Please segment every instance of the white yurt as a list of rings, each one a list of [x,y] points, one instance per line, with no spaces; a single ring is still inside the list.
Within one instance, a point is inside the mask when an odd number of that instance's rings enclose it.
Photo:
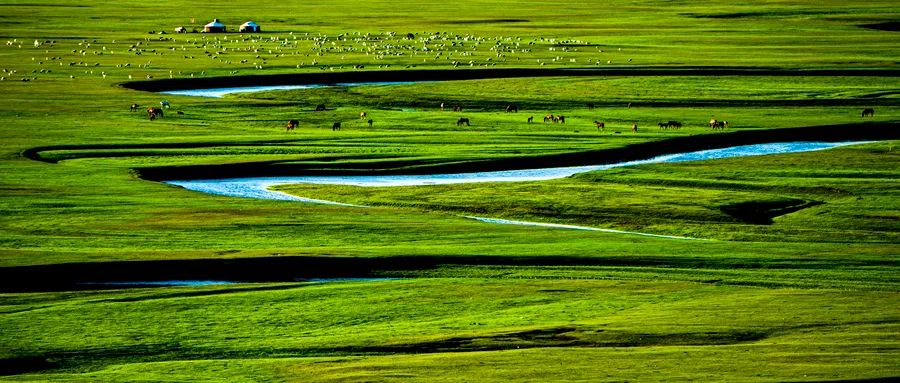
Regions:
[[[206,24],[204,28],[204,32],[213,33],[222,33],[226,31],[226,26],[217,19],[214,19],[213,21],[208,24]]]
[[[240,32],[260,32],[260,26],[256,23],[253,21],[248,21],[246,22],[240,26]]]

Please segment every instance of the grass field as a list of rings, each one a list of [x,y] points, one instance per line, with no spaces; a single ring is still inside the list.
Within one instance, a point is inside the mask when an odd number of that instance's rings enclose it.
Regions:
[[[889,380],[900,376],[898,244],[900,240],[900,160],[895,132],[900,118],[897,24],[900,8],[892,1],[767,1],[739,4],[730,1],[446,2],[263,1],[200,5],[188,1],[91,3],[62,0],[45,3],[0,2],[0,17],[6,24],[0,55],[0,271],[4,287],[41,267],[64,271],[130,262],[152,271],[161,260],[193,271],[201,261],[271,259],[380,260],[389,265],[429,264],[372,271],[369,280],[323,283],[271,280],[264,283],[97,290],[51,288],[55,274],[47,274],[46,289],[0,293],[0,381],[798,381]],[[604,158],[652,143],[675,150],[692,142],[732,142],[738,134],[778,135],[784,127],[808,133],[807,141],[885,131],[877,142],[814,152],[623,168],[540,182],[379,188],[309,185],[279,186],[294,195],[372,206],[357,208],[205,195],[154,181],[165,175],[196,177],[211,174],[424,172],[433,169],[478,170]],[[506,78],[276,91],[211,98],[165,95],[121,87],[127,81],[219,78],[223,87],[235,76],[450,69],[468,71],[497,68],[623,69],[634,75]],[[599,232],[488,224],[465,218],[470,215],[700,238],[694,241]],[[198,28],[217,17],[232,30],[248,19],[262,24],[263,34],[175,34],[174,27]],[[764,75],[703,76],[721,68],[771,71]],[[169,100],[165,118],[150,121],[143,109]],[[672,67],[696,70],[697,75],[658,75]],[[566,124],[541,123],[545,114],[566,115]],[[728,130],[710,130],[711,118],[730,121]],[[657,122],[681,120],[682,129],[658,129]],[[440,103],[463,106],[463,112],[440,111]],[[301,121],[295,132],[284,132],[289,118]],[[861,118],[862,108],[875,108],[874,117]],[[808,70],[832,70],[834,75],[810,75]],[[459,117],[470,118],[471,127],[456,126]],[[503,112],[507,104],[517,104],[518,113]]]

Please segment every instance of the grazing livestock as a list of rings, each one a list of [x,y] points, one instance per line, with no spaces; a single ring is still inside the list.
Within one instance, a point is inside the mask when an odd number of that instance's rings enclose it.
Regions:
[[[465,124],[466,126],[470,126],[470,123],[468,118],[460,118],[457,122],[457,126],[462,126],[460,125]]]
[[[668,120],[670,121],[657,123],[661,130],[662,129],[667,129],[671,128],[674,129],[678,129],[682,127],[682,124],[678,121],[672,120]]]
[[[372,127],[373,125],[373,120],[371,119],[370,118],[367,122],[369,127]]]
[[[543,121],[545,123],[549,121],[554,121],[555,123],[555,116],[551,114],[549,114],[544,116]]]
[[[554,122],[558,121],[560,123],[565,123],[565,117],[562,115],[558,115],[560,116],[557,116],[555,121]]]
[[[710,128],[715,129],[717,129],[716,128],[718,124],[718,120],[714,119],[713,119],[709,121],[709,124]]]
[[[177,111],[176,114],[179,115],[184,115],[184,112],[182,111]]]
[[[638,129],[638,125],[635,123],[633,123],[632,128],[632,133],[637,133]]]
[[[605,123],[600,121],[594,121],[594,123],[596,126],[598,131],[600,131],[604,130],[605,126]]]
[[[299,127],[299,121],[297,120],[289,120],[287,123],[286,128],[286,132],[294,130],[298,125]]]
[[[456,112],[461,112],[462,110],[462,106],[459,104],[455,104],[453,108],[453,111]]]
[[[170,107],[170,105],[168,101],[166,100],[162,100],[164,101],[160,101],[160,107],[165,109],[169,109]]]
[[[318,104],[315,109],[315,111],[325,111],[326,109],[325,104]]]
[[[446,103],[442,102],[440,104],[440,110],[443,112],[445,109],[445,104]]]
[[[513,104],[510,104],[506,106],[505,110],[507,113],[512,112],[518,112],[518,108],[517,106]]]
[[[532,123],[533,123],[534,116],[529,116],[527,119],[527,123],[531,124]]]
[[[875,112],[874,109],[870,108],[867,108],[862,111],[862,115],[861,115],[863,118],[869,116],[874,117]]]
[[[334,122],[332,128],[333,131],[340,130],[341,128],[341,122]]]
[[[360,112],[359,117],[361,120],[366,119],[367,115],[368,114],[364,111],[362,112]]]
[[[138,111],[140,107],[138,104],[134,103],[132,104],[131,105],[130,110],[133,112]]]
[[[712,129],[724,129],[728,127],[728,123],[729,122],[725,121],[712,120],[710,122]]]
[[[152,107],[148,107],[147,111],[148,115],[148,117],[151,121],[157,118],[161,118],[164,117],[163,110],[160,108]]]
[[[586,105],[588,109],[589,110],[593,110],[593,109],[595,105],[594,103],[587,103]]]

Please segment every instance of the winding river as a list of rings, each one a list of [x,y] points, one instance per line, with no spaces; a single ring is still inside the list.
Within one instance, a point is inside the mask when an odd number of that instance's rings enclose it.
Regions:
[[[429,185],[494,182],[513,182],[536,181],[564,178],[575,174],[612,168],[645,164],[682,162],[774,154],[793,153],[821,150],[848,145],[866,143],[872,141],[854,141],[850,142],[792,142],[759,144],[665,155],[643,160],[600,165],[465,173],[418,175],[326,176],[267,177],[173,181],[165,181],[169,184],[204,193],[236,197],[294,201],[355,207],[363,206],[325,200],[300,197],[272,190],[272,186],[290,184],[312,184],[345,185],[365,187],[425,186]],[[671,239],[690,240],[698,240],[698,238],[673,236],[580,226],[521,221],[515,221],[484,217],[466,216],[466,218],[492,224],[532,226],[576,230],[583,230]]]
[[[188,96],[216,98],[220,98],[227,94],[252,93],[267,91],[280,90],[312,89],[316,88],[333,87],[349,87],[410,84],[424,82],[422,81],[398,81],[394,82],[376,82],[354,83],[318,84],[294,85],[249,86],[239,87],[229,87],[202,89],[194,89],[178,90],[162,91],[159,93],[166,94]]]
[[[300,197],[272,190],[275,185],[297,184],[346,185],[364,187],[387,187],[496,182],[514,182],[537,181],[565,178],[580,173],[636,165],[693,161],[775,154],[794,153],[828,149],[836,147],[870,142],[872,141],[853,141],[849,142],[789,142],[748,145],[658,156],[650,159],[610,164],[582,166],[481,172],[418,175],[320,176],[262,177],[165,181],[169,184],[200,192],[218,195],[249,198],[295,201],[350,206],[357,206],[339,202]]]
[[[272,190],[277,185],[298,184],[346,185],[364,187],[422,186],[447,184],[538,181],[562,178],[585,172],[606,170],[612,168],[646,164],[669,163],[776,154],[805,152],[863,143],[872,141],[847,141],[843,142],[785,142],[757,144],[663,155],[647,159],[610,164],[480,172],[419,175],[320,176],[260,177],[163,181],[168,184],[199,192],[234,197],[292,201],[359,208],[364,206],[292,195]],[[413,83],[418,81],[373,81],[369,82],[352,82],[327,84],[272,85],[180,90],[164,90],[160,93],[205,97],[221,97],[225,94],[258,92],[272,90],[303,89],[332,86],[392,85]],[[483,217],[464,217],[492,224],[522,225],[581,230],[587,230],[677,239],[697,239],[578,226],[507,220]]]

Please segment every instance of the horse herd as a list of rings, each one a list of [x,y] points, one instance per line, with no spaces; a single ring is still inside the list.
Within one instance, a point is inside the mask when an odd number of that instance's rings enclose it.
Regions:
[[[146,109],[147,115],[151,121],[160,118],[164,117],[163,109],[169,109],[170,105],[168,101],[164,100],[160,102],[160,107],[155,107],[151,106]],[[680,121],[670,120],[665,122],[658,122],[659,129],[680,129],[683,125]],[[547,114],[543,118],[544,123],[552,122],[565,124],[566,118],[562,115]],[[709,122],[709,127],[714,130],[722,129],[726,129],[729,125],[728,121],[712,119]],[[290,119],[285,126],[286,131],[289,132],[299,127],[299,121],[294,119]],[[374,120],[368,118],[368,113],[364,111],[359,113],[359,120],[367,120],[368,127],[373,127]],[[874,117],[875,110],[871,108],[864,108],[861,114],[862,118],[869,117]],[[514,104],[507,104],[504,109],[506,113],[517,113],[519,108]],[[470,126],[470,119],[464,117],[458,119],[456,123],[458,127],[463,125]],[[598,131],[603,131],[606,126],[605,122],[594,120],[593,123]],[[341,129],[341,122],[337,121],[332,124],[332,131],[337,131]],[[138,111],[140,106],[134,102],[129,109],[133,112]],[[316,105],[315,111],[323,111],[327,110],[324,104]],[[455,112],[462,111],[462,105],[456,104],[452,107]],[[529,124],[533,123],[535,116],[530,116],[525,120]],[[632,123],[632,132],[637,132],[638,127],[636,123]],[[588,107],[591,111],[594,106],[592,103],[587,103]],[[440,107],[441,111],[444,111],[445,104],[441,102]],[[178,110],[177,114],[185,114]]]

